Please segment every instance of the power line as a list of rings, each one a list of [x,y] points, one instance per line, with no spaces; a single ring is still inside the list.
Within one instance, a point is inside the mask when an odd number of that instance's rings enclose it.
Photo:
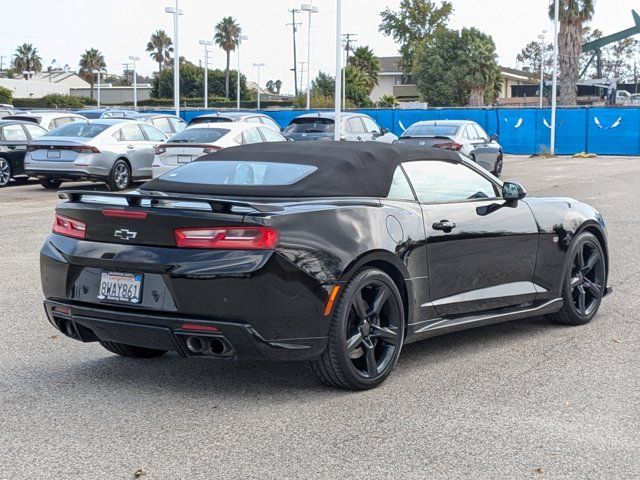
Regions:
[[[292,14],[292,23],[288,23],[287,26],[292,26],[293,44],[293,68],[292,70],[294,74],[294,84],[295,95],[298,96],[298,86],[297,63],[297,57],[296,38],[297,28],[303,23],[296,23],[296,13],[300,13],[300,10],[296,9],[291,9],[287,10]]]

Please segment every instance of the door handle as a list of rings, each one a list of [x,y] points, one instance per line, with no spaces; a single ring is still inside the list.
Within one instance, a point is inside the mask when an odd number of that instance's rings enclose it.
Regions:
[[[434,223],[433,222],[432,228],[435,230],[439,230],[443,231],[447,233],[451,232],[452,229],[456,228],[456,224],[447,220],[441,220],[440,222]]]
[[[135,147],[134,145],[127,145],[127,146],[126,148],[131,150],[132,149],[136,148]]]
[[[356,137],[358,141],[362,141],[362,140],[361,136],[358,136]]]

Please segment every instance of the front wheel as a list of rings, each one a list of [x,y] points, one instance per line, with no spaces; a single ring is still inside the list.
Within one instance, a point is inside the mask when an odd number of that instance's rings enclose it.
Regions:
[[[11,178],[11,166],[7,160],[3,158],[0,158],[0,187],[4,187],[4,186],[8,185]]]
[[[497,158],[492,173],[494,176],[499,178],[501,175],[503,167],[503,157],[501,153]]]
[[[56,189],[61,185],[62,181],[57,178],[45,177],[39,179],[39,183],[46,189]]]
[[[591,321],[598,311],[606,286],[606,269],[604,253],[598,240],[592,233],[584,232],[577,236],[573,242],[568,252],[568,259],[562,291],[563,307],[559,312],[550,315],[550,319],[555,322],[567,325],[582,325]]]
[[[364,390],[373,388],[381,384],[389,375],[395,366],[400,353],[403,341],[405,324],[402,300],[398,288],[390,277],[382,271],[374,268],[368,268],[356,274],[343,288],[333,312],[327,348],[320,358],[312,362],[313,371],[320,380],[327,385],[351,390]]]

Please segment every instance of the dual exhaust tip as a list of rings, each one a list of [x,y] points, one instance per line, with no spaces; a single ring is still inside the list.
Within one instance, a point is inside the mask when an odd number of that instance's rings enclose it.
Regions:
[[[222,357],[230,356],[233,352],[231,345],[222,337],[189,336],[186,340],[187,349],[193,354],[200,355]]]

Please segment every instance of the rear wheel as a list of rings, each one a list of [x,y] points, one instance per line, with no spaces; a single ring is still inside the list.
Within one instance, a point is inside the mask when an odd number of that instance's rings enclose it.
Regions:
[[[590,322],[597,313],[605,290],[606,274],[605,260],[602,248],[598,240],[593,234],[585,232],[576,237],[568,253],[570,259],[566,269],[562,293],[563,303],[562,309],[558,312],[550,315],[550,319],[555,322],[568,325],[581,325]]]
[[[58,189],[62,182],[60,179],[56,178],[49,177],[39,178],[39,182],[44,188],[49,189]]]
[[[156,358],[164,355],[166,351],[133,346],[120,343],[105,341],[100,341],[100,344],[106,349],[111,352],[122,356],[134,358]]]
[[[4,186],[8,185],[11,178],[11,167],[8,161],[4,158],[0,158],[0,187],[4,187]]]
[[[131,172],[128,163],[122,159],[118,159],[114,164],[110,173],[107,183],[109,190],[114,191],[122,191],[129,187],[131,180]]]
[[[499,177],[500,177],[502,172],[503,166],[503,157],[501,153],[497,158],[494,166],[494,170],[492,172],[494,176]]]
[[[377,269],[369,268],[356,274],[343,289],[333,312],[327,348],[320,358],[312,362],[313,371],[320,380],[328,385],[351,390],[364,390],[374,388],[383,382],[393,370],[401,350],[404,332],[404,315],[401,297],[397,287],[391,278],[385,273]]]

